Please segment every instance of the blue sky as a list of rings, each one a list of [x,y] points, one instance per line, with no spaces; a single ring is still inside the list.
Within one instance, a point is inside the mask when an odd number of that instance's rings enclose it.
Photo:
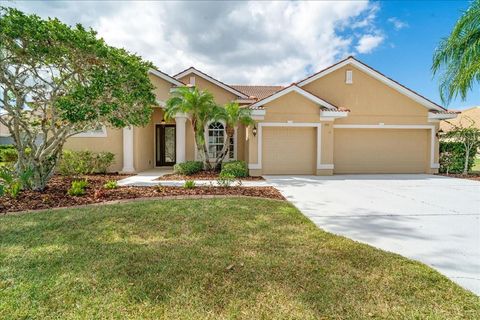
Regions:
[[[386,36],[384,42],[369,54],[356,54],[361,60],[410,88],[415,90],[438,103],[441,102],[438,90],[438,84],[437,79],[433,79],[430,69],[433,53],[440,39],[448,35],[461,14],[469,5],[468,1],[441,1],[437,2],[427,1],[386,1],[380,3],[380,9],[377,14],[377,18]],[[450,103],[448,109],[459,109],[480,104],[480,85],[477,85],[469,95],[466,101],[457,100]],[[407,24],[398,31],[393,24],[387,20],[393,17]]]
[[[253,1],[156,2],[151,1],[11,1],[0,0],[0,4],[15,7],[26,12],[35,13],[43,17],[56,17],[70,25],[81,23],[96,30],[109,44],[127,49],[151,61],[161,70],[172,75],[192,65],[228,84],[288,84],[295,82],[348,56],[353,55],[388,76],[440,104],[437,79],[433,79],[430,69],[434,50],[441,38],[448,35],[461,14],[470,4],[466,1],[280,1],[275,2]],[[465,101],[453,101],[447,108],[459,109],[480,104],[480,89],[478,84]]]

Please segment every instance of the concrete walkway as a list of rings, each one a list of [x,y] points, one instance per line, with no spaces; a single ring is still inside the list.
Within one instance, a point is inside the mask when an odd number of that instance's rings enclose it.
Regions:
[[[119,180],[118,183],[119,186],[154,186],[158,185],[173,186],[183,186],[186,180],[155,180],[158,178],[166,174],[174,173],[172,168],[156,168],[142,172],[141,172],[134,176]],[[242,181],[241,184],[243,186],[267,186],[270,184],[266,181],[259,180],[261,181]],[[197,186],[217,186],[218,182],[215,180],[194,180]],[[232,184],[234,185],[238,185],[238,181]]]
[[[340,175],[331,177],[305,176],[269,176],[265,177],[269,183],[278,188],[286,198],[293,203],[320,228],[389,251],[420,261],[436,269],[460,285],[480,295],[480,182],[429,175]]]

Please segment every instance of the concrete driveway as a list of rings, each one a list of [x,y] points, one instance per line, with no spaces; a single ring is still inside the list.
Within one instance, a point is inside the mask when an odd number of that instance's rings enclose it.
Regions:
[[[389,251],[420,261],[436,269],[460,285],[480,295],[480,182],[429,175],[339,175],[330,177],[306,176],[266,176],[267,181],[279,189],[287,199],[295,205],[320,228]]]

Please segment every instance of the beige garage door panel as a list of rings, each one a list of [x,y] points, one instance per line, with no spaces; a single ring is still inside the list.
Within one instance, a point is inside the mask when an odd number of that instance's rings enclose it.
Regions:
[[[428,142],[429,134],[428,130],[394,129],[336,129],[334,135],[334,173],[423,173],[427,171],[428,155]]]
[[[263,174],[314,174],[316,166],[316,128],[310,127],[264,127],[262,133],[263,137],[262,148],[262,168]]]

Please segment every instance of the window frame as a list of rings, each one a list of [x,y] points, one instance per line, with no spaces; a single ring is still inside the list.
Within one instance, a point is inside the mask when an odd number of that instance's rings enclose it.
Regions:
[[[90,130],[79,133],[72,136],[72,137],[77,138],[104,138],[108,136],[106,126],[103,125],[101,131],[97,130]]]
[[[233,141],[233,158],[231,158],[229,154],[227,154],[223,161],[232,161],[237,160],[237,151],[238,147],[237,142],[237,136],[238,128],[236,127],[234,128]],[[222,124],[224,128],[224,136],[226,136],[225,127],[226,129],[225,122],[221,120],[216,120],[218,121],[209,121],[205,127],[204,133],[206,138],[206,143],[207,151],[208,151],[210,146],[209,137],[209,128],[211,124],[217,122]],[[197,148],[195,148],[196,157],[194,158],[198,159]]]

